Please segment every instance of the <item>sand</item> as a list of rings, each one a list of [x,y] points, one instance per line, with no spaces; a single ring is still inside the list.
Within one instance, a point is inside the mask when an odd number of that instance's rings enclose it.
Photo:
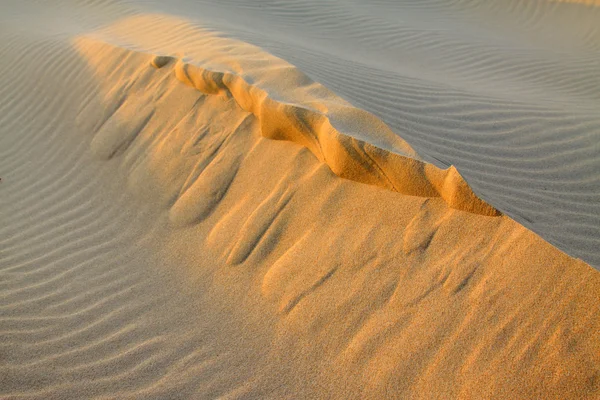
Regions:
[[[376,398],[600,398],[600,271],[600,202],[598,88],[599,11],[592,2],[508,1],[486,5],[479,1],[371,2],[250,2],[41,1],[3,1],[0,8],[0,399],[170,398]]]

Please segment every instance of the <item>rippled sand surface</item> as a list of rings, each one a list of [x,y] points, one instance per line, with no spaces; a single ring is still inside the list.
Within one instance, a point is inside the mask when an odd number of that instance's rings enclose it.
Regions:
[[[421,1],[200,1],[10,0],[0,4],[0,390],[1,399],[334,398],[600,398],[600,257],[600,72],[600,9],[592,2],[435,0]]]

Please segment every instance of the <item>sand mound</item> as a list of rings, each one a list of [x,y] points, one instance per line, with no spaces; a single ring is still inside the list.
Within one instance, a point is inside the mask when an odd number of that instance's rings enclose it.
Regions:
[[[10,399],[100,398],[594,398],[600,389],[600,274],[584,262],[568,256],[507,216],[486,216],[457,170],[433,167],[375,117],[348,104],[289,64],[242,42],[221,38],[173,16],[143,15],[144,7],[128,8],[107,0],[55,5],[37,2],[2,5],[0,56],[0,221],[0,397]],[[275,3],[281,15],[293,19],[304,7],[319,10],[318,3]],[[473,2],[456,2],[444,10],[457,10]],[[454,191],[461,200],[456,205],[447,200]],[[409,6],[424,13],[427,7],[412,2]],[[229,5],[207,6],[207,13]],[[235,4],[253,10],[255,3]]]

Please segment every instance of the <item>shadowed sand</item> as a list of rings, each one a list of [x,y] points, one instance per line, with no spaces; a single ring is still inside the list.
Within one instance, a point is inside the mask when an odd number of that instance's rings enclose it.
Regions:
[[[0,108],[0,219],[0,397],[10,399],[85,398],[594,398],[600,394],[600,274],[587,264],[564,253],[475,196],[455,168],[442,169],[422,160],[412,147],[371,114],[354,107],[283,60],[244,42],[219,37],[177,17],[149,14],[111,2],[89,2],[57,13],[51,20],[15,3],[10,10],[30,24],[2,24],[7,40],[0,42],[2,77]],[[85,21],[84,28],[60,19]]]

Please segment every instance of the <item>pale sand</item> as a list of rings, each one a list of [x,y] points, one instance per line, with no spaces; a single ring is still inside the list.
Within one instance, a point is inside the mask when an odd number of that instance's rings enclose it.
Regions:
[[[196,17],[196,22],[144,5],[106,1],[2,2],[0,21],[0,399],[127,398],[600,398],[600,273],[588,265],[564,253],[506,215],[512,210],[531,220],[545,239],[561,238],[565,251],[598,261],[598,196],[597,118],[593,112],[600,85],[593,52],[600,47],[597,32],[588,25],[599,15],[591,5],[513,1],[489,10],[474,1],[381,3],[371,8],[349,1],[329,7],[315,1],[265,3],[263,24],[250,31],[244,27],[256,18],[259,2],[192,3],[173,1],[171,13]],[[290,40],[278,53],[306,56],[301,67],[326,85],[320,85],[295,66],[243,41],[222,37],[235,36],[269,47],[272,30]],[[417,57],[397,65],[398,74],[388,82],[359,60],[367,54],[391,54],[376,60],[384,70],[394,63],[392,50],[405,47]],[[578,27],[566,27],[551,51],[544,39],[549,23],[563,15],[565,25],[574,14],[581,16]],[[381,11],[407,13],[395,30],[370,23]],[[494,30],[516,23],[502,18],[518,14],[528,24],[492,41]],[[316,36],[341,39],[346,28],[346,47],[325,46]],[[459,41],[463,21],[472,21],[469,46]],[[447,65],[415,65],[425,55],[444,58]],[[535,185],[552,185],[554,196],[532,196]],[[310,65],[314,55],[329,50],[332,59]],[[343,51],[356,63],[334,64]],[[435,25],[447,29],[430,40]],[[563,151],[553,159],[546,153],[555,147]],[[429,164],[442,153],[446,164]],[[513,53],[500,39],[515,41]],[[355,80],[348,83],[337,80],[343,73]],[[304,36],[293,33],[304,20]],[[537,49],[523,56],[518,46]],[[447,132],[448,140],[435,139],[437,132]],[[218,16],[235,9],[228,20]],[[404,115],[407,129],[398,129]]]

